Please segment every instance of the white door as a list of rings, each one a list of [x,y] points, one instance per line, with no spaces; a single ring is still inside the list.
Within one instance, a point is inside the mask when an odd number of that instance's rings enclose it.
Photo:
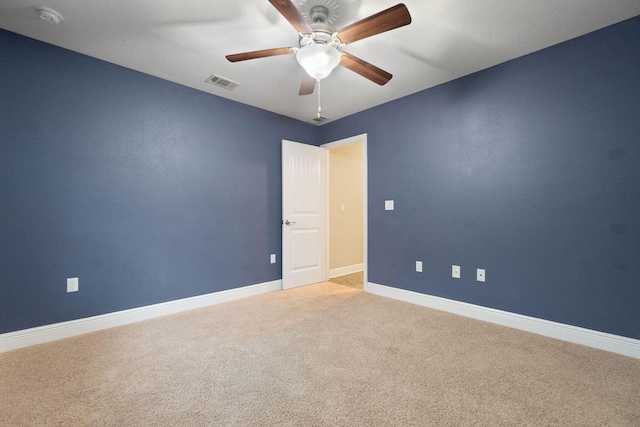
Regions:
[[[282,230],[282,242],[283,290],[299,286],[325,281],[326,276],[326,152],[324,148],[283,140],[282,145],[283,221]]]

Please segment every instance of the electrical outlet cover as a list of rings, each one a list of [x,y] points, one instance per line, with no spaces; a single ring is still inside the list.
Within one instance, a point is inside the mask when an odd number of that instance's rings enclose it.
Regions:
[[[75,278],[68,278],[67,281],[67,292],[77,292],[79,288],[79,280],[76,276]]]
[[[460,266],[456,265],[452,265],[452,277],[454,278],[458,278],[458,280],[461,276],[461,270]]]
[[[481,282],[485,282],[485,269],[477,269],[477,281]]]

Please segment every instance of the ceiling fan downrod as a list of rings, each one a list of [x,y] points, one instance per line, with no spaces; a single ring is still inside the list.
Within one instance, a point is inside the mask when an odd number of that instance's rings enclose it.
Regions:
[[[329,11],[327,7],[320,5],[314,5],[310,10],[309,15],[313,23],[325,23],[329,15]]]

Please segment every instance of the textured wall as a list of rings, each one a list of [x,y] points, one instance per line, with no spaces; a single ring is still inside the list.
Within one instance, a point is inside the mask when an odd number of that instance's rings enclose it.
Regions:
[[[369,212],[369,281],[640,339],[640,60],[640,17],[628,21],[318,128],[167,82],[0,30],[0,333],[279,279],[280,265],[268,265],[268,253],[280,253],[280,139],[320,143],[368,133]],[[65,293],[65,277],[80,276],[80,293]],[[487,269],[487,284],[475,283],[473,271],[478,267]],[[461,264],[463,279],[450,279],[450,265]],[[396,211],[383,211],[384,199],[396,200]],[[415,260],[424,261],[424,273],[415,273]]]
[[[635,338],[640,338],[640,71],[640,16],[610,27],[321,127],[321,140],[330,141],[362,133],[368,133],[369,180],[369,281]],[[475,282],[475,268],[486,268],[487,284]],[[462,265],[462,279],[451,279],[451,264]],[[384,212],[384,199],[395,199],[396,211]],[[415,273],[415,260],[424,261],[424,273]]]
[[[281,253],[281,161],[280,146],[282,138],[314,142],[316,127],[210,95],[0,30],[0,333],[280,279],[280,263],[269,265],[269,253]],[[81,292],[66,294],[66,278],[79,276]]]

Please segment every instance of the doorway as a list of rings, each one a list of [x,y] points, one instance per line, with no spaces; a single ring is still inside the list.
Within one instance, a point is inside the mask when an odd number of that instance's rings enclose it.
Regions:
[[[340,284],[366,290],[367,276],[367,147],[366,133],[364,134],[322,145],[327,151],[327,273],[328,280]]]

